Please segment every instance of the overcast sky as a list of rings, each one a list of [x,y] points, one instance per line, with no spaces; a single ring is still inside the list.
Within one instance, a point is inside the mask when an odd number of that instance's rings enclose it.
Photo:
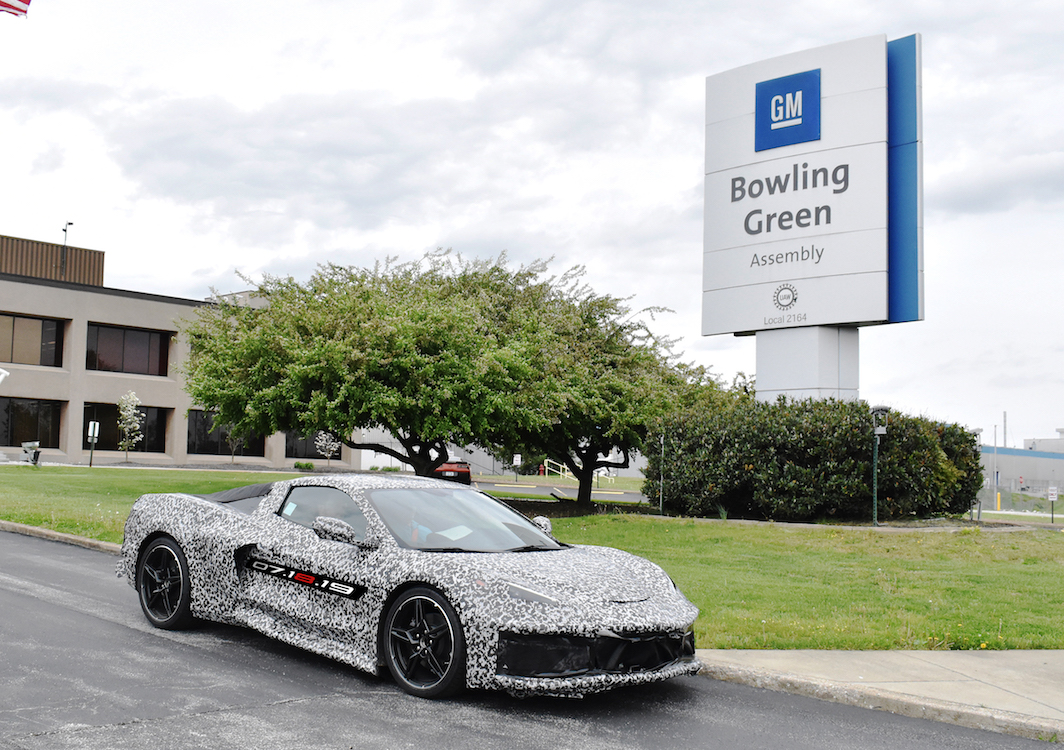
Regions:
[[[983,430],[987,444],[1008,411],[1008,445],[1021,448],[1023,438],[1054,437],[1064,418],[1064,16],[1060,1],[764,0],[746,5],[715,0],[468,2],[313,0],[188,0],[184,3],[33,0],[28,18],[0,15],[0,234],[59,243],[69,221],[69,244],[106,251],[106,286],[194,298],[244,288],[233,271],[308,276],[320,261],[367,266],[390,255],[409,260],[439,246],[473,257],[492,257],[505,249],[515,263],[553,256],[556,270],[585,263],[595,290],[676,311],[659,319],[659,331],[678,337],[685,358],[711,367],[725,379],[755,370],[754,338],[700,337],[705,76],[781,54],[874,34],[923,34],[926,321],[861,329],[861,398]]]

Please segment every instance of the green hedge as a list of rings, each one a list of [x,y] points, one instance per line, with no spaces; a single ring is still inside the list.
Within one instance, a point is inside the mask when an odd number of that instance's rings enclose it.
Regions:
[[[814,400],[763,403],[742,395],[666,417],[645,444],[659,447],[662,431],[665,437],[663,502],[668,513],[695,516],[720,516],[798,521],[825,519],[871,520],[873,431],[871,411],[867,403]],[[959,514],[969,509],[983,480],[976,435],[959,426],[891,411],[888,434],[881,440],[879,451],[878,517],[882,520]],[[657,499],[662,468],[661,451],[650,449],[643,493]]]

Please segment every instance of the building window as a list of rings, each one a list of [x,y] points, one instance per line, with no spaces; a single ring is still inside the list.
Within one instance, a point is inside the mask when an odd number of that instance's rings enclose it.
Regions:
[[[0,362],[58,367],[62,367],[63,332],[64,326],[63,321],[5,314],[0,314]]]
[[[118,405],[112,404],[87,403],[84,409],[84,423],[87,427],[90,421],[99,422],[99,437],[95,446],[95,450],[119,450],[120,433],[118,428],[119,414]],[[168,409],[140,406],[139,410],[144,416],[142,431],[144,438],[130,450],[139,452],[165,453],[165,438]],[[83,450],[90,450],[86,429],[83,439]]]
[[[59,448],[59,431],[62,402],[0,397],[0,445],[20,447],[23,442],[39,441],[41,448]]]
[[[232,439],[228,430],[221,425],[214,426],[214,413],[191,409],[188,414],[188,426],[187,449],[188,454],[207,455],[250,456],[265,457],[265,437],[256,434],[244,439]]]
[[[168,332],[108,326],[89,323],[88,328],[86,362],[86,369],[90,370],[166,376],[168,372],[168,352],[172,334]]]
[[[291,432],[286,432],[286,458],[305,459],[318,459],[327,458],[318,451],[315,442],[316,438],[320,431],[313,433],[310,437],[300,437],[297,433]],[[339,458],[339,452],[338,452],[330,458]]]

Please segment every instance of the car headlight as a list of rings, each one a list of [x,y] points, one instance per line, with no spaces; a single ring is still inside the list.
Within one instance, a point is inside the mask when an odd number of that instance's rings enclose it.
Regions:
[[[555,606],[560,606],[560,601],[553,597],[515,583],[507,583],[507,593],[511,598],[519,600],[533,602]]]

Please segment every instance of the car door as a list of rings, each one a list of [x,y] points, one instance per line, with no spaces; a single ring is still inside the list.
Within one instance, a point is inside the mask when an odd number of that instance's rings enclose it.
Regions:
[[[367,521],[362,509],[348,494],[336,488],[317,484],[292,487],[277,513],[264,519],[264,537],[245,553],[241,573],[243,600],[272,619],[271,633],[323,652],[325,640],[343,644],[356,641],[361,649],[370,649],[375,615],[364,596],[372,581],[374,557],[378,551],[351,543],[322,539],[311,529],[317,517],[337,518],[350,524],[360,538],[365,538]],[[323,643],[317,645],[302,642],[309,638]],[[292,631],[294,637],[285,635],[284,630]]]

